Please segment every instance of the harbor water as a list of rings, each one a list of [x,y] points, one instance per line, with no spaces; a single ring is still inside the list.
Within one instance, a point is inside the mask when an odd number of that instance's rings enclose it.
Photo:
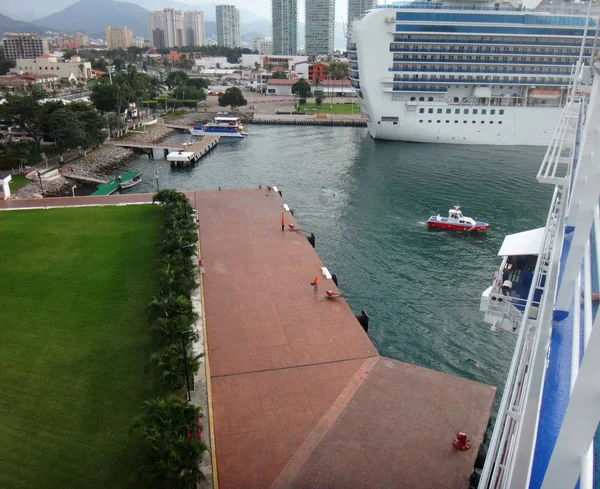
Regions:
[[[192,168],[172,168],[165,159],[150,160],[143,155],[122,169],[143,171],[143,181],[129,192],[151,192],[156,190],[155,170],[161,187],[183,190],[277,186],[303,229],[316,235],[317,252],[327,267],[338,276],[339,287],[356,314],[365,309],[370,317],[369,335],[382,355],[498,387],[494,413],[498,405],[512,354],[515,337],[505,332],[491,332],[478,309],[481,293],[490,285],[500,262],[497,253],[505,235],[544,226],[552,190],[534,179],[546,148],[437,145],[373,141],[364,128],[272,126],[249,126],[246,140],[225,141]],[[446,213],[453,204],[460,204],[465,215],[491,223],[489,232],[476,235],[427,230],[426,222],[430,215]],[[180,142],[190,140],[190,135],[178,134],[170,138]]]

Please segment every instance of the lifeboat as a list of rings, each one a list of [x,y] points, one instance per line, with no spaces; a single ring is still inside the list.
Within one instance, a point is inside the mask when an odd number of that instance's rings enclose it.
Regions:
[[[485,231],[489,228],[489,224],[481,221],[477,221],[469,217],[463,216],[460,206],[455,206],[448,211],[448,217],[438,215],[436,216],[431,216],[428,221],[428,227],[431,228],[454,231],[469,232],[480,232]]]
[[[536,89],[532,89],[529,93],[529,98],[536,99],[557,99],[561,97],[561,92],[557,90],[548,90]]]

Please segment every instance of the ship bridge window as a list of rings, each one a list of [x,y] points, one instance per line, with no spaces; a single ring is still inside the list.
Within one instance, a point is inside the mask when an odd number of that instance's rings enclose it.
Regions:
[[[438,114],[442,114],[443,112],[444,111],[440,108],[438,108],[437,111]]]
[[[412,96],[411,98],[410,96],[410,101],[415,101],[416,99],[416,97]]]
[[[424,97],[419,97],[419,101],[424,101]]]
[[[433,97],[428,97],[428,101],[433,101],[434,100]]]
[[[464,109],[463,113],[465,114],[469,114],[469,109]]]
[[[499,112],[500,115],[504,115],[504,110],[502,109],[500,109]]]
[[[420,108],[419,111],[419,113],[424,113],[424,108]]]
[[[429,108],[428,111],[428,113],[432,114],[434,110],[433,108]]]
[[[455,109],[455,114],[460,114],[460,109]],[[456,101],[458,101],[457,99]]]
[[[495,109],[490,109],[490,113],[491,115],[495,115]]]
[[[472,112],[474,115],[478,114],[478,109],[473,109]]]
[[[487,111],[487,109],[482,109],[482,115],[486,115]]]
[[[451,109],[446,109],[446,114],[451,114]]]

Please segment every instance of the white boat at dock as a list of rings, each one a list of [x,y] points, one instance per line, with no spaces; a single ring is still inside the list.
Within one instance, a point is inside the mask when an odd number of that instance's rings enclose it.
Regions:
[[[195,136],[205,136],[209,135],[240,139],[245,137],[249,134],[246,133],[239,117],[234,115],[224,115],[220,114],[215,117],[214,122],[201,123],[189,129],[190,133]]]

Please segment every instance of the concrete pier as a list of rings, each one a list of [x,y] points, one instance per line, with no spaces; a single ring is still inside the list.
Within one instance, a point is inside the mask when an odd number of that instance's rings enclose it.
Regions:
[[[220,143],[220,136],[205,136],[200,139],[202,140],[188,144],[158,143],[141,143],[122,141],[110,143],[115,146],[139,150],[147,153],[150,159],[155,159],[155,151],[163,151],[165,158],[171,152],[189,152],[193,153],[192,161],[196,161],[200,159],[204,156]]]

